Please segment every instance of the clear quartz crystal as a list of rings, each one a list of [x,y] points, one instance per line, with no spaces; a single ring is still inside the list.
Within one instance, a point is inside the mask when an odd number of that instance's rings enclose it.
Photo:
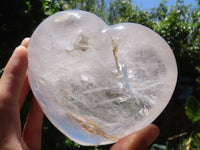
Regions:
[[[122,23],[110,26],[93,14],[83,11],[74,10],[59,12],[49,17],[40,24],[32,35],[28,48],[28,59],[29,63],[28,72],[29,79],[32,90],[42,109],[51,122],[62,132],[74,141],[82,145],[100,145],[113,143],[123,137],[148,125],[160,114],[171,98],[177,79],[177,68],[174,56],[169,46],[160,36],[150,29],[142,25],[131,23]]]

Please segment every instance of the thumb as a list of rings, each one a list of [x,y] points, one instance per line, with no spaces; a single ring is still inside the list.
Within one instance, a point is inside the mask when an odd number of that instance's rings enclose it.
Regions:
[[[146,150],[153,142],[158,136],[160,132],[158,127],[152,124],[145,128],[140,130],[125,137],[120,140],[115,144],[112,146],[111,150]]]

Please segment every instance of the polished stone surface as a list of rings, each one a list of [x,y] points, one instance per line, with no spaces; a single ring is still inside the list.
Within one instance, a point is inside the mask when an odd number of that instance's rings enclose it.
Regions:
[[[28,48],[28,58],[29,64],[28,71],[28,75],[32,90],[42,109],[51,122],[63,133],[74,141],[82,145],[101,145],[115,142],[121,138],[150,124],[162,111],[168,103],[174,90],[177,78],[177,68],[174,56],[169,46],[157,33],[146,27],[138,24],[130,23],[122,23],[110,26],[93,14],[83,11],[74,10],[70,11],[59,12],[49,17],[40,24],[34,32],[31,38]]]

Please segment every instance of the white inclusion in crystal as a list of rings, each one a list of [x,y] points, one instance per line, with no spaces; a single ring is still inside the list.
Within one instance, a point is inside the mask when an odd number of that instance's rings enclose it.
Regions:
[[[102,30],[102,33],[106,33],[108,30],[109,29],[105,28]]]
[[[123,87],[123,86],[122,82],[118,82],[117,85],[120,86],[118,87],[122,89]]]
[[[129,79],[133,78],[133,73],[132,75],[133,71],[132,70],[128,70],[128,77]]]
[[[129,97],[119,97],[119,102],[121,102],[121,103],[126,101],[129,100]]]
[[[139,111],[140,114],[144,116],[149,114],[149,110],[144,104],[143,108]]]
[[[121,26],[117,26],[116,29],[120,30],[124,29],[124,26],[122,24]]]
[[[71,13],[67,13],[69,14],[65,14],[58,16],[57,16],[54,18],[54,22],[58,23],[59,22],[64,22],[71,16],[73,16],[77,18],[78,19],[80,19],[80,16],[77,14]]]
[[[84,75],[81,75],[81,79],[84,81],[88,81],[88,77]]]
[[[79,34],[79,35],[76,40],[74,44],[72,45],[74,45],[73,49],[66,49],[66,52],[70,52],[74,50],[78,50],[85,51],[90,47],[88,40],[89,42],[89,38],[83,35],[84,34]]]
[[[67,14],[64,14],[66,15],[57,16],[54,18],[54,22],[59,23],[57,22],[62,22],[66,21],[66,19],[71,15]]]

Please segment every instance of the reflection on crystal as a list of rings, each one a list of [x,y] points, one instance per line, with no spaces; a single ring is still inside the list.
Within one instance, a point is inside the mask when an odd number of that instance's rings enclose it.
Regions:
[[[28,74],[32,90],[45,114],[56,127],[67,136],[76,142],[83,145],[101,145],[115,142],[121,138],[150,124],[162,111],[169,101],[173,92],[176,83],[177,73],[176,62],[169,46],[160,36],[153,31],[141,25],[130,23],[123,23],[109,26],[99,18],[93,14],[82,11],[75,10],[56,13],[42,22],[35,31],[32,36],[28,48],[28,59],[29,63]]]

